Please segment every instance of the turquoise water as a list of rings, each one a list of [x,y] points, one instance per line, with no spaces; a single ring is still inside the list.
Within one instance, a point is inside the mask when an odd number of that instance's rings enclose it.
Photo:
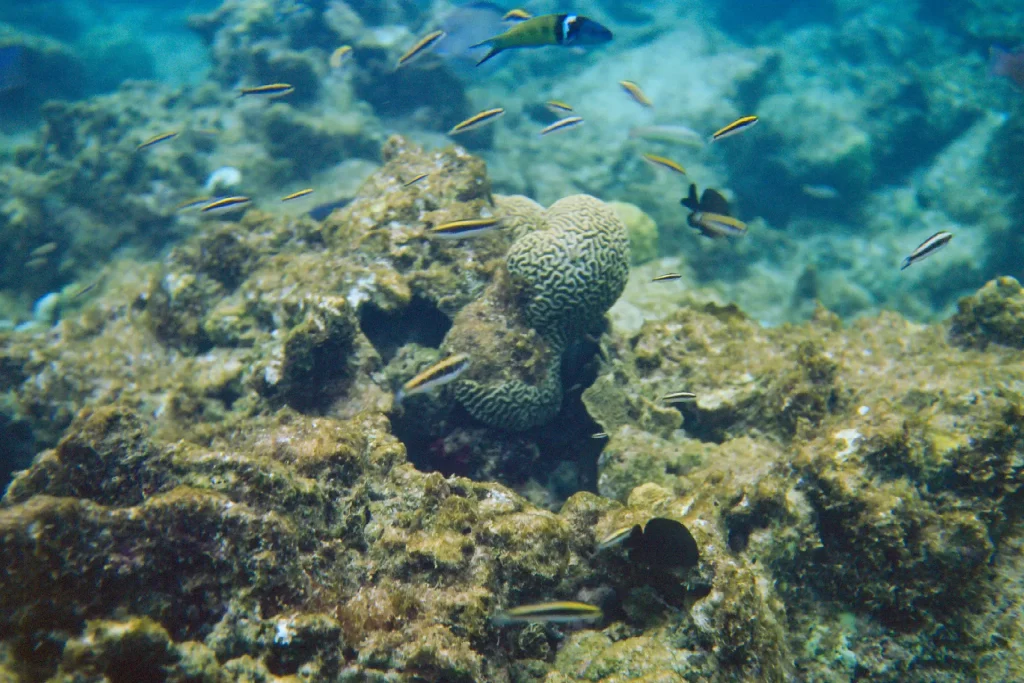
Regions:
[[[986,51],[993,45],[1013,45],[1020,11],[967,7],[962,13],[926,3],[651,3],[625,10],[617,3],[526,3],[529,12],[575,11],[615,29],[609,45],[513,51],[477,69],[467,46],[502,28],[500,7],[486,3],[325,3],[278,1],[219,6],[214,2],[44,2],[0,8],[3,43],[24,49],[20,78],[0,94],[8,169],[2,188],[9,201],[0,226],[5,255],[1,318],[14,325],[28,320],[34,301],[88,276],[88,270],[125,252],[153,256],[188,230],[165,212],[194,193],[221,166],[238,168],[250,195],[271,196],[302,184],[342,181],[348,194],[375,161],[378,136],[396,131],[432,147],[450,143],[443,132],[475,111],[501,105],[508,114],[488,130],[455,139],[486,159],[496,191],[526,194],[546,204],[575,191],[636,204],[658,222],[660,256],[685,255],[693,283],[739,304],[768,325],[807,317],[816,299],[846,318],[891,308],[920,321],[942,318],[959,298],[995,275],[1020,275],[1020,169],[1006,166],[1019,139],[1021,92],[1010,79],[989,74]],[[47,101],[97,106],[119,118],[115,134],[139,142],[170,127],[219,128],[228,133],[211,144],[187,142],[188,168],[151,169],[150,188],[135,187],[114,161],[98,184],[41,182],[11,158],[34,154],[45,141]],[[238,88],[289,78],[300,81],[284,103],[295,116],[338,118],[365,140],[339,140],[330,153],[309,155],[284,140],[280,148],[245,129],[249,103],[230,97]],[[680,201],[690,182],[723,190],[749,231],[743,240],[709,240],[688,227]],[[450,29],[427,66],[397,71],[382,66],[437,26]],[[586,124],[566,134],[541,138],[535,133],[555,118],[542,105],[552,98],[571,102]],[[900,273],[899,265],[924,239],[942,230],[956,235],[940,256]],[[705,136],[742,115],[758,115],[759,125],[740,135],[708,146]],[[664,155],[688,169],[686,178],[645,165],[642,154]],[[330,51],[345,43],[356,49],[341,73],[324,66]],[[639,106],[616,83],[636,81],[655,106]],[[56,242],[45,263],[33,261],[32,250]],[[656,132],[664,126],[676,127],[676,141]],[[269,176],[256,166],[279,165]],[[148,204],[140,213],[123,204]],[[647,129],[650,139],[629,135]]]

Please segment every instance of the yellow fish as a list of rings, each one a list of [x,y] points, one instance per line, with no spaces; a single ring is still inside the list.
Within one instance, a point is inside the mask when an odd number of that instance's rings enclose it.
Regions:
[[[354,53],[353,48],[348,45],[344,45],[335,49],[329,57],[329,66],[333,69],[339,69],[351,59]]]
[[[653,108],[653,103],[642,90],[639,85],[634,82],[626,80],[619,81],[619,84],[634,101],[643,106],[649,108]]]
[[[169,131],[152,137],[137,146],[137,151],[140,151],[162,142],[170,140],[174,138],[179,134],[175,131]]]
[[[300,198],[312,194],[315,190],[312,188],[307,188],[290,194],[282,198],[281,201],[285,202]]]
[[[493,108],[481,112],[472,116],[456,125],[448,131],[448,135],[454,135],[470,131],[488,124],[492,123],[505,114],[504,108]]]
[[[294,91],[294,87],[286,83],[276,83],[252,87],[242,88],[238,97],[253,96],[264,96],[270,98],[277,98],[286,96]]]
[[[399,58],[398,63],[399,68],[408,64],[428,53],[440,43],[447,35],[443,30],[437,30],[428,34],[415,43],[410,49]]]
[[[759,119],[757,116],[752,115],[742,117],[721,128],[710,136],[709,142],[714,142],[743,132],[751,128],[758,123]]]
[[[645,153],[643,157],[648,164],[655,168],[666,169],[681,175],[686,175],[686,169],[676,162],[668,158],[653,154]]]

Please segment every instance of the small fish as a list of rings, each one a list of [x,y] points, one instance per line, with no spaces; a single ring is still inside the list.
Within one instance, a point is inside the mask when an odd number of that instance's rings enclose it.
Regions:
[[[399,68],[408,64],[428,53],[438,45],[447,35],[443,30],[435,30],[422,38],[418,41],[405,53],[399,58],[397,66]]]
[[[708,140],[708,142],[714,142],[743,132],[751,128],[758,123],[759,119],[757,116],[752,115],[748,116],[744,116],[734,121],[713,133]]]
[[[502,21],[513,23],[516,23],[528,20],[533,18],[533,15],[524,9],[517,8],[509,11],[502,17]]]
[[[200,211],[205,214],[228,213],[239,210],[248,205],[251,201],[250,197],[240,196],[230,196],[217,199],[203,206]]]
[[[584,118],[577,116],[573,116],[561,119],[549,125],[541,130],[539,134],[541,137],[552,133],[568,130],[576,127],[584,123]]]
[[[601,609],[593,605],[570,601],[557,601],[546,603],[524,605],[513,608],[500,613],[494,617],[493,623],[498,626],[503,626],[516,623],[534,623],[538,622],[557,623],[567,623],[590,622],[600,620],[603,615]]]
[[[923,242],[908,256],[902,261],[901,270],[905,269],[911,265],[928,257],[947,245],[953,237],[952,233],[944,231],[940,231],[931,236]]]
[[[994,75],[1008,78],[1019,87],[1024,88],[1024,46],[1011,51],[993,45],[990,49],[990,73]]]
[[[102,276],[88,285],[83,287],[77,292],[71,296],[71,300],[77,299],[96,288],[102,280]]]
[[[838,190],[831,186],[827,185],[804,184],[801,189],[803,193],[812,198],[823,200],[831,200],[839,198],[840,194]]]
[[[201,196],[183,202],[176,206],[174,210],[176,212],[181,212],[193,209],[199,208],[215,200],[215,198],[211,196]]]
[[[598,543],[597,548],[599,551],[614,547],[624,543],[632,537],[641,534],[642,530],[639,524],[630,525],[616,530],[606,536]]]
[[[618,83],[634,101],[642,106],[649,108],[654,107],[653,103],[643,91],[637,83],[627,80],[623,80]]]
[[[178,136],[178,132],[174,131],[164,132],[150,138],[137,146],[137,151],[141,151],[162,142],[170,140]]]
[[[58,243],[51,241],[33,249],[28,255],[33,258],[45,256],[53,252],[58,248]]]
[[[492,231],[500,226],[500,218],[488,218],[470,219],[447,222],[427,230],[426,236],[445,239],[458,239],[478,236]]]
[[[281,198],[281,202],[286,202],[310,195],[314,192],[314,188],[306,188],[287,195],[287,196]]]
[[[396,395],[395,403],[400,404],[405,397],[425,392],[453,381],[469,368],[469,357],[465,354],[455,354],[433,365],[406,382]]]
[[[678,273],[670,273],[664,274],[652,278],[652,282],[674,281],[680,279],[682,276]]]
[[[328,61],[329,65],[332,69],[339,69],[353,57],[354,51],[352,47],[348,45],[344,45],[335,49],[331,54]]]
[[[583,16],[572,14],[550,14],[531,18],[516,24],[503,33],[471,46],[473,48],[484,46],[490,47],[489,52],[477,62],[477,67],[505,50],[520,48],[529,48],[556,45],[568,46],[601,44],[610,41],[613,36],[611,31],[599,23]]]
[[[403,183],[403,187],[408,187],[413,185],[427,178],[431,174],[427,173],[421,173],[410,180]]]
[[[590,438],[597,440],[602,440],[610,438],[608,432],[597,432],[599,433],[592,434]]]
[[[504,108],[492,108],[476,114],[457,124],[448,131],[448,135],[454,135],[470,131],[491,123],[504,116],[505,112]]]
[[[264,96],[272,99],[286,96],[294,92],[294,87],[286,83],[274,83],[252,87],[242,88],[238,97],[255,96]]]
[[[26,269],[33,270],[37,270],[42,268],[48,265],[49,263],[48,259],[44,256],[29,259],[24,265]]]
[[[696,401],[697,397],[695,393],[684,391],[680,391],[678,392],[673,392],[662,396],[661,401],[668,404],[683,403],[691,403]]]
[[[681,175],[686,175],[686,169],[676,162],[666,157],[653,154],[645,153],[643,157],[648,164],[655,168],[666,169]]]
[[[707,237],[740,237],[746,234],[747,228],[746,223],[727,215],[709,212],[695,212],[688,217],[688,223]]]
[[[556,114],[572,113],[574,110],[572,106],[564,102],[556,100],[548,100],[545,104],[548,110]]]
[[[683,125],[651,125],[632,128],[629,133],[629,137],[643,139],[649,141],[684,144],[695,147],[703,147],[705,143],[705,137],[691,128]]]

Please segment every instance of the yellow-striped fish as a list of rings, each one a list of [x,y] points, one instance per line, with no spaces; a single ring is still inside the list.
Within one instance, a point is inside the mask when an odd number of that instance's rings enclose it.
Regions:
[[[286,96],[294,92],[294,88],[291,84],[283,83],[274,83],[252,87],[242,88],[238,97],[255,96],[263,96],[272,99]]]
[[[505,114],[504,108],[493,108],[478,113],[457,124],[448,131],[448,135],[454,135],[466,132],[483,126],[492,123]]]
[[[403,187],[408,187],[413,185],[427,178],[431,174],[427,173],[421,173],[410,180],[403,183]]]
[[[228,213],[239,210],[251,203],[251,198],[243,196],[230,196],[217,199],[203,206],[200,211],[205,214]]]
[[[654,107],[653,103],[640,87],[639,85],[634,82],[627,80],[623,80],[618,83],[624,90],[634,101],[642,106],[649,108]]]
[[[427,230],[425,234],[429,237],[445,239],[458,239],[478,236],[492,231],[500,226],[500,219],[496,217],[471,219],[447,222]]]
[[[700,230],[706,237],[740,237],[746,234],[748,228],[744,222],[727,215],[709,212],[694,212],[687,219],[690,226]]]
[[[644,153],[643,158],[648,164],[657,169],[665,169],[681,175],[686,175],[686,170],[678,163],[666,157],[648,153]]]
[[[399,68],[404,66],[414,61],[433,50],[447,35],[443,30],[437,30],[428,34],[419,40],[406,52],[399,58],[397,66]]]
[[[674,273],[668,273],[661,275],[652,278],[652,282],[674,281],[680,279],[682,275],[672,272]]]
[[[531,623],[538,622],[561,623],[593,622],[601,619],[603,614],[600,608],[586,603],[567,601],[552,602],[526,605],[513,608],[500,613],[493,618],[493,623],[497,626],[503,626],[516,623]]]
[[[199,208],[215,200],[215,198],[211,196],[200,196],[183,202],[177,205],[174,210],[176,212],[187,211],[187,210]]]
[[[178,136],[178,131],[170,131],[159,134],[152,137],[137,146],[137,151],[140,151],[155,145],[172,139]]]
[[[757,116],[751,115],[749,116],[744,116],[728,124],[711,135],[708,141],[713,142],[741,133],[751,128],[758,123],[759,119]]]
[[[564,102],[556,100],[548,100],[545,105],[549,111],[559,115],[573,112],[574,110],[572,106]]]
[[[538,135],[544,136],[552,133],[559,132],[571,129],[583,124],[585,120],[581,117],[575,116],[564,118],[559,120],[542,129]]]
[[[397,394],[395,400],[396,404],[400,404],[405,397],[426,392],[455,380],[469,368],[469,357],[465,354],[455,354],[433,365],[406,382]]]
[[[696,401],[697,397],[695,393],[686,391],[680,391],[674,392],[665,395],[661,398],[662,402],[671,404],[680,403],[691,403]]]
[[[329,57],[329,66],[333,69],[339,69],[353,57],[354,51],[352,47],[348,45],[344,45],[335,49]]]
[[[310,195],[314,192],[314,188],[306,188],[287,195],[281,198],[281,202],[286,202]]]
[[[629,526],[618,529],[610,533],[599,542],[597,546],[597,550],[602,550],[622,544],[633,536],[642,534],[642,530],[639,524]]]
[[[572,14],[550,14],[531,18],[517,23],[501,34],[471,46],[470,49],[485,46],[491,49],[476,65],[482,64],[507,49],[527,48],[557,45],[569,46],[584,45],[594,45],[609,42],[612,38],[612,32],[601,24],[583,16]]]
[[[521,22],[533,18],[533,14],[523,9],[517,8],[509,11],[502,17],[502,21],[509,22]]]

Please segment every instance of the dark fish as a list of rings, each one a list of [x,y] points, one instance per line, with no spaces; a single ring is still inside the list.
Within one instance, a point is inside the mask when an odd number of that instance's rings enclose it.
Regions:
[[[1011,51],[993,45],[990,49],[990,72],[994,75],[1008,78],[1019,87],[1024,88],[1024,46]]]
[[[698,200],[696,185],[690,184],[688,196],[681,200],[681,204],[691,211],[687,221],[690,226],[700,231],[706,236],[714,238],[724,236],[735,237],[742,236],[746,231],[746,224],[732,217],[728,202],[722,194],[716,190],[707,187]]]
[[[344,207],[351,202],[351,198],[345,198],[315,206],[309,210],[307,215],[317,221],[324,221],[333,211]]]
[[[26,84],[26,77],[24,67],[24,49],[20,46],[0,47],[0,92],[11,90],[22,87]]]
[[[932,235],[922,243],[908,256],[902,261],[901,270],[905,269],[911,265],[928,257],[949,244],[954,235],[946,231],[941,231]]]
[[[629,548],[631,560],[651,566],[667,568],[686,568],[695,566],[699,561],[700,554],[696,541],[690,532],[682,523],[671,519],[655,517],[651,519],[644,525],[642,534],[631,534],[625,541],[625,545]]]
[[[612,32],[600,23],[583,16],[572,14],[550,14],[529,19],[514,25],[504,32],[470,47],[488,46],[490,50],[477,64],[482,64],[505,50],[511,49],[539,47],[555,45],[569,46],[584,45],[595,45],[609,42],[613,37]]]

